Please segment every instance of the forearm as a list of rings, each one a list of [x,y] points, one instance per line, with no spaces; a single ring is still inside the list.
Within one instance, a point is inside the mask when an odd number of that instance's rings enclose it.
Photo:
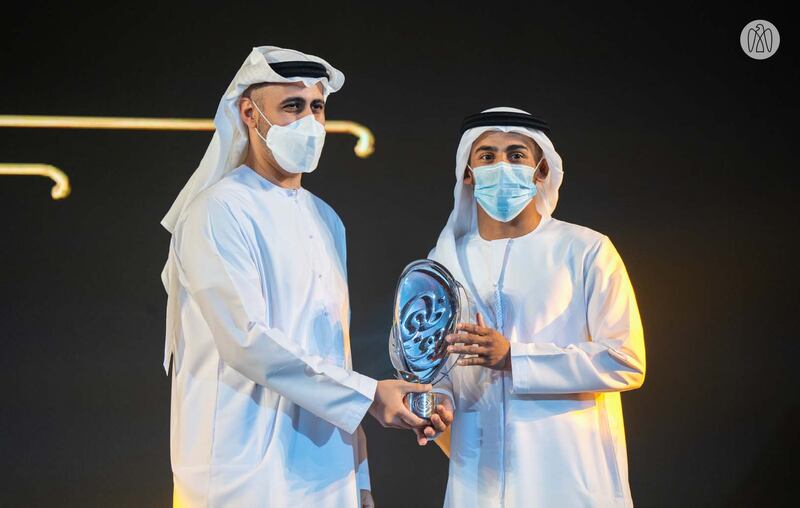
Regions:
[[[329,362],[318,356],[309,355],[298,345],[286,337],[280,330],[268,328],[261,323],[240,324],[234,315],[224,313],[216,314],[211,310],[213,306],[209,296],[198,299],[204,302],[201,306],[215,340],[220,356],[225,363],[253,381],[269,388],[316,415],[349,433],[353,433],[371,404],[377,381]]]
[[[561,347],[553,343],[511,343],[511,371],[514,392],[521,394],[556,394],[590,392],[624,391],[637,388],[643,384],[645,372],[644,363],[635,352],[620,345],[616,347],[611,344],[588,341]]]
[[[643,329],[632,285],[620,257],[606,236],[595,244],[587,257],[584,285],[588,337],[563,346],[551,342],[512,343],[510,352],[513,388],[516,393],[541,394],[623,391],[641,387],[645,376],[645,350]]]
[[[265,293],[261,274],[254,262],[245,236],[226,204],[209,200],[190,213],[174,239],[177,274],[186,290],[196,303],[224,362],[254,382],[267,387],[323,419],[352,434],[371,404],[377,382],[317,356],[311,355],[300,345],[300,337],[286,337],[282,331],[268,326],[269,294]]]

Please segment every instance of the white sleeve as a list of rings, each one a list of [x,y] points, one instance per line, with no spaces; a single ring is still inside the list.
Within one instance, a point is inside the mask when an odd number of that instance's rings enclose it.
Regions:
[[[180,229],[176,257],[181,280],[192,298],[196,301],[216,343],[221,358],[228,365],[253,381],[271,389],[321,418],[351,434],[355,431],[372,402],[377,382],[370,378],[325,361],[321,357],[308,354],[296,341],[286,337],[281,330],[268,327],[265,322],[268,296],[262,293],[259,272],[249,250],[246,239],[234,217],[225,204],[209,199],[192,209]]]
[[[555,394],[589,392],[620,391],[635,389],[643,384],[645,373],[645,352],[642,326],[633,288],[620,256],[609,239],[604,236],[588,254],[584,271],[584,293],[590,339],[562,346],[551,343],[511,343],[511,356],[513,389],[516,394]]]

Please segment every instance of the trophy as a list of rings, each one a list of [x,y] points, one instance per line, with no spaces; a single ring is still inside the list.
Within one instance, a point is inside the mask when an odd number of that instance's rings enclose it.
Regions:
[[[400,378],[406,381],[427,384],[434,384],[443,378],[450,371],[442,372],[448,362],[446,335],[454,332],[462,311],[462,302],[468,302],[463,288],[443,265],[433,260],[423,259],[412,262],[403,270],[398,283],[395,297],[393,323],[389,340],[389,350],[391,361]],[[438,401],[435,393],[407,393],[406,402],[413,413],[422,418],[430,418]]]

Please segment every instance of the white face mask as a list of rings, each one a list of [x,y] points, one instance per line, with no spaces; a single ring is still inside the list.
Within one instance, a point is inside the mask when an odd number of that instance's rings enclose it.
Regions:
[[[313,114],[307,115],[285,126],[273,125],[252,99],[251,101],[253,105],[263,119],[271,126],[264,138],[256,128],[257,134],[271,151],[277,162],[285,171],[292,173],[310,173],[316,169],[324,143],[326,131],[323,125],[314,118]]]

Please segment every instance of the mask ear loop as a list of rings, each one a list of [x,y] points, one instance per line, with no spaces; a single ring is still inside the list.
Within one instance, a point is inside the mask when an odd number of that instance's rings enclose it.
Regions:
[[[534,184],[536,180],[536,172],[538,171],[541,164],[545,159],[544,155],[539,161],[534,168]]]
[[[543,154],[534,172],[534,183],[536,187],[537,191],[537,195],[541,200],[543,202],[543,206],[548,210],[550,210],[550,206],[546,188],[546,181],[549,176],[549,174],[543,178],[538,182],[536,180],[536,172],[543,161],[547,159],[546,158]]]
[[[265,115],[258,106],[255,101],[251,98],[249,98],[252,104],[255,108],[259,114],[271,127],[274,126]]]
[[[260,109],[256,103],[252,98],[248,97],[248,98],[261,117],[272,127],[274,126]],[[257,125],[255,131],[261,140],[267,143],[267,139],[266,136],[262,136],[258,129]]]

